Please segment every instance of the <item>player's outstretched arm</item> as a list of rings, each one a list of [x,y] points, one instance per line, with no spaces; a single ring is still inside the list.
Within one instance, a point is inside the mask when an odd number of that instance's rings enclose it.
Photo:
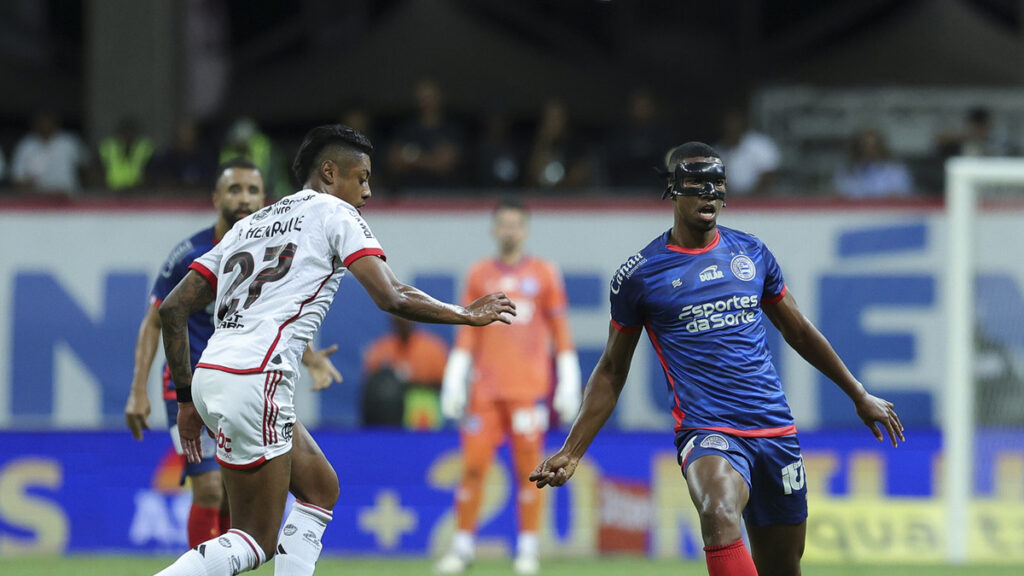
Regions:
[[[482,326],[495,322],[511,323],[511,317],[516,315],[515,304],[503,293],[489,294],[464,307],[439,301],[416,288],[400,282],[386,263],[378,257],[368,256],[352,262],[348,268],[364,287],[378,307],[382,310],[410,320],[422,322]]]
[[[613,411],[626,380],[634,352],[641,333],[637,331],[631,332],[621,332],[610,325],[608,342],[586,386],[580,412],[573,424],[569,434],[561,449],[536,467],[528,479],[540,488],[549,485],[557,487],[563,485],[572,477],[580,460]]]
[[[161,319],[165,353],[172,379],[175,384],[179,405],[177,423],[183,451],[189,462],[198,463],[202,457],[201,444],[199,440],[203,423],[191,400],[191,388],[192,374],[190,348],[187,326],[187,319],[191,314],[204,308],[215,299],[215,293],[212,286],[196,272],[190,270],[160,306],[159,313]]]
[[[150,306],[140,325],[134,352],[134,369],[133,378],[125,409],[125,416],[126,422],[134,438],[141,441],[143,437],[143,429],[148,430],[148,416],[152,413],[147,388],[149,375],[159,341],[161,326],[158,310],[156,306]]]
[[[853,400],[858,415],[871,430],[877,440],[883,441],[884,437],[877,424],[882,424],[894,447],[898,446],[898,441],[905,441],[902,425],[892,403],[869,394],[864,387],[852,374],[825,337],[800,311],[792,294],[787,291],[782,300],[776,303],[765,305],[763,309],[768,317],[784,337],[787,343],[812,365],[840,387]]]

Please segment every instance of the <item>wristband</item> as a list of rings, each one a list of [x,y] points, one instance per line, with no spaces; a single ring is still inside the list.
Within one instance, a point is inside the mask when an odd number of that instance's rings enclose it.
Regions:
[[[191,390],[190,386],[175,388],[175,392],[178,403],[189,403],[193,402]]]

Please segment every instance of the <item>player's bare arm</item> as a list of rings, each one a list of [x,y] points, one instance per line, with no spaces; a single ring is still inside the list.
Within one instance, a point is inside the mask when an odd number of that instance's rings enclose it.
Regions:
[[[459,324],[482,326],[496,322],[511,323],[511,317],[516,315],[514,303],[503,293],[489,294],[464,307],[439,301],[416,288],[400,282],[389,267],[382,259],[370,256],[358,259],[347,268],[360,282],[380,309],[412,321],[432,323]]]
[[[202,454],[200,436],[203,423],[191,401],[191,390],[192,372],[190,358],[190,346],[186,319],[193,313],[204,308],[215,299],[215,293],[212,286],[203,278],[191,270],[172,291],[160,307],[159,314],[163,326],[162,330],[165,352],[172,380],[175,384],[179,405],[177,423],[183,451],[189,462],[196,463],[201,462]]]
[[[581,409],[561,449],[536,467],[529,478],[539,489],[549,485],[555,487],[563,485],[572,477],[580,460],[613,411],[627,378],[635,349],[641,335],[641,331],[622,332],[609,325],[609,336],[606,346],[586,386]]]
[[[151,408],[147,388],[149,374],[159,341],[161,329],[161,323],[158,310],[155,306],[150,306],[140,325],[134,355],[134,372],[129,395],[126,403],[125,412],[126,422],[134,438],[141,441],[143,437],[143,429],[148,430],[148,417],[151,412]]]
[[[900,440],[905,442],[902,425],[892,403],[868,393],[863,386],[853,375],[821,332],[803,315],[791,293],[787,291],[782,300],[773,304],[766,304],[763,309],[767,316],[783,336],[788,344],[813,366],[838,385],[853,400],[858,416],[872,431],[877,440],[884,441],[884,436],[876,424],[881,423],[895,448]]]
[[[341,383],[343,379],[342,376],[329,357],[338,350],[338,345],[334,344],[321,350],[316,350],[310,343],[305,350],[301,360],[308,370],[313,383],[312,389],[315,391],[323,390],[331,386],[334,382]]]

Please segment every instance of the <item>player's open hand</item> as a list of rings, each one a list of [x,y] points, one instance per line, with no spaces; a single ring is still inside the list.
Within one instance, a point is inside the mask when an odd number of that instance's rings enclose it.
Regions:
[[[497,321],[507,324],[511,324],[512,319],[516,314],[516,306],[503,292],[490,294],[478,299],[465,308],[469,315],[468,324],[474,326],[484,326]]]
[[[570,456],[560,451],[547,459],[536,467],[529,477],[530,481],[536,483],[537,488],[542,488],[549,485],[555,487],[564,485],[573,475],[579,462],[579,458]]]
[[[143,438],[143,430],[148,430],[149,428],[147,419],[151,412],[151,408],[148,396],[144,391],[136,395],[136,390],[133,386],[129,394],[125,409],[125,417],[127,425],[135,439],[141,441]]]
[[[198,464],[203,456],[201,442],[201,435],[203,427],[203,422],[192,402],[178,402],[177,424],[182,451],[189,463]]]
[[[304,355],[303,360],[306,365],[313,383],[312,389],[315,391],[323,390],[331,386],[333,382],[341,383],[343,379],[341,374],[334,365],[329,356],[335,353],[338,349],[338,345],[335,344],[318,351],[311,351],[309,355]]]
[[[906,442],[903,432],[904,428],[895,410],[893,403],[866,393],[860,400],[855,401],[856,411],[861,420],[871,429],[873,434],[878,441],[884,441],[884,436],[878,426],[879,423],[884,427],[894,448],[898,445],[898,441]]]

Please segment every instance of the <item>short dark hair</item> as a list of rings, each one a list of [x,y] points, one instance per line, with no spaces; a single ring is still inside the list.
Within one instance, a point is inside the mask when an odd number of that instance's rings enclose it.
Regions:
[[[373,145],[367,137],[353,128],[341,124],[320,125],[312,129],[306,134],[293,162],[292,169],[298,185],[302,185],[309,177],[313,168],[321,163],[324,151],[336,147],[345,152],[371,154],[373,150]]]
[[[499,199],[492,212],[492,215],[503,209],[507,209],[516,210],[521,212],[525,215],[529,217],[530,211],[526,204],[522,199],[513,197],[507,197]]]
[[[233,169],[243,169],[260,171],[259,167],[252,162],[242,157],[234,157],[222,163],[218,166],[214,177],[212,189],[216,189],[219,180],[226,170]]]
[[[666,168],[671,169],[685,158],[698,157],[711,157],[721,159],[720,154],[712,147],[704,143],[695,141],[691,141],[683,144],[672,149],[667,156],[666,161]]]

